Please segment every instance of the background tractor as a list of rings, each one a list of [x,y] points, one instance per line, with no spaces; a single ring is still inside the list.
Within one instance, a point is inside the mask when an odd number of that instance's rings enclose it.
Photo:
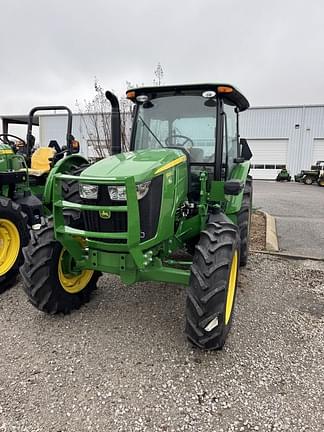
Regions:
[[[113,155],[83,169],[78,176],[56,172],[52,186],[53,218],[40,230],[33,233],[33,239],[24,250],[25,262],[21,269],[25,291],[33,305],[47,313],[68,313],[88,301],[101,272],[118,274],[123,282],[130,284],[140,281],[155,281],[180,284],[188,286],[186,306],[186,335],[196,345],[205,349],[217,349],[222,348],[231,325],[237,286],[239,266],[247,263],[252,201],[252,180],[249,174],[251,153],[246,140],[239,140],[239,113],[250,106],[246,99],[234,86],[219,84],[187,85],[139,88],[127,91],[127,96],[135,105],[130,152],[121,153],[120,134],[120,117],[118,99],[110,92],[105,93],[112,106],[112,143]],[[79,199],[64,199],[64,182],[73,182],[79,184]],[[185,260],[179,252],[185,249],[190,253]]]
[[[10,287],[15,281],[18,270],[22,262],[22,247],[27,245],[29,238],[29,229],[39,229],[43,221],[44,212],[50,215],[52,202],[51,193],[51,186],[54,173],[57,169],[64,170],[64,172],[76,172],[80,164],[86,163],[85,159],[80,156],[74,156],[72,165],[69,157],[62,159],[62,157],[78,151],[78,145],[71,133],[72,123],[72,113],[67,107],[57,106],[35,107],[30,111],[27,122],[21,119],[12,120],[5,118],[3,122],[3,132],[0,136],[0,293]],[[66,110],[68,114],[67,139],[66,148],[61,148],[56,141],[51,141],[48,148],[40,147],[33,152],[35,138],[32,134],[32,126],[38,124],[38,120],[35,116],[35,112],[42,110]],[[19,124],[28,124],[26,140],[7,132],[10,123]],[[69,197],[74,193],[68,182],[65,182],[65,197]],[[53,175],[49,175],[50,171],[53,166]]]
[[[307,185],[313,185],[311,184],[316,183],[320,186],[324,187],[324,161],[317,161],[315,165],[312,165],[310,170],[303,170],[299,173],[295,175],[295,181],[298,182],[302,182]]]
[[[278,174],[276,178],[276,181],[281,182],[281,181],[285,181],[290,182],[291,180],[291,176],[287,169],[285,168],[283,168]]]

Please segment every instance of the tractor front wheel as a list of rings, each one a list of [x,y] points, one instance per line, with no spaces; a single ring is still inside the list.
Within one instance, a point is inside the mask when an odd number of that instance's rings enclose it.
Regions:
[[[23,286],[29,300],[35,307],[44,312],[52,314],[61,313],[66,314],[78,308],[83,304],[89,301],[92,291],[96,288],[96,284],[100,273],[92,270],[86,270],[78,271],[73,269],[74,260],[67,251],[62,247],[61,243],[55,240],[53,226],[51,222],[38,232],[32,232],[32,238],[28,246],[23,250],[25,259],[25,262],[20,271],[23,279]]]
[[[27,224],[28,220],[26,214],[22,211],[21,206],[10,199],[1,196],[0,201],[0,294],[10,287],[15,283],[19,268],[22,262],[22,247],[27,245],[29,238],[29,233]]]
[[[237,226],[224,220],[217,222],[210,222],[201,233],[200,241],[196,247],[192,265],[186,305],[186,333],[189,340],[195,345],[204,349],[222,349],[231,325],[236,294],[240,255],[240,239]]]

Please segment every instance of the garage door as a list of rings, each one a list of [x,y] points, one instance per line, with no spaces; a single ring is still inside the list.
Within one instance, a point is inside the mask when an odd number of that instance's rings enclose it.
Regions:
[[[251,162],[251,174],[256,179],[275,179],[279,171],[287,165],[287,157],[288,139],[247,139],[253,155]]]
[[[313,154],[312,161],[314,165],[317,161],[324,161],[324,138],[322,139],[314,139]]]

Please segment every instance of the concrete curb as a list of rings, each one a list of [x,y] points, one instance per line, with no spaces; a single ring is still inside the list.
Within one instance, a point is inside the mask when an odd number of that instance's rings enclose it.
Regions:
[[[276,223],[275,218],[267,212],[261,211],[265,217],[266,219],[266,250],[269,251],[274,252],[278,252],[279,250],[278,240],[277,236]]]
[[[274,217],[266,212],[262,210],[258,209],[257,212],[263,214],[266,219],[266,250],[255,250],[251,249],[250,252],[256,254],[262,254],[282,257],[284,258],[298,260],[310,260],[315,261],[324,262],[324,258],[313,256],[309,256],[297,254],[293,254],[288,252],[280,252],[279,250],[277,234],[276,227],[276,222]]]
[[[289,259],[298,260],[310,260],[315,261],[324,262],[324,258],[317,257],[313,256],[300,255],[283,252],[279,252],[263,250],[250,250],[251,253],[258,254],[263,254],[268,255],[281,257]]]

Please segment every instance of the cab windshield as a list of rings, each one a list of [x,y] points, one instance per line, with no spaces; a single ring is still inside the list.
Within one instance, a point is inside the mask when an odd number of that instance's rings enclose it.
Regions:
[[[191,162],[201,163],[214,162],[215,156],[215,147],[217,103],[215,98],[207,99],[199,95],[180,95],[178,96],[164,96],[152,99],[139,105],[137,113],[135,134],[134,139],[134,149],[158,149],[165,147],[182,147],[189,153]]]

